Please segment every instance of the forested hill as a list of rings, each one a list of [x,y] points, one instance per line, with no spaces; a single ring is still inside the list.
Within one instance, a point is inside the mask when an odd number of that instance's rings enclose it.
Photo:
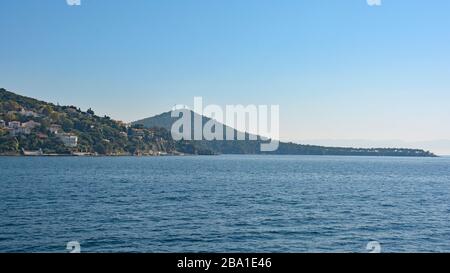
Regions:
[[[260,148],[261,140],[207,141],[174,141],[170,134],[171,127],[176,118],[172,118],[169,112],[129,124],[114,120],[107,116],[97,116],[91,108],[84,112],[75,106],[62,106],[18,95],[0,88],[0,155],[12,155],[25,154],[29,151],[45,155],[60,154],[91,155],[95,154],[106,155],[139,155],[188,154],[261,154]],[[362,156],[396,156],[435,157],[433,153],[418,149],[384,148],[367,149],[313,146],[290,143],[280,143],[279,149],[268,154],[305,155],[339,155]],[[210,118],[202,117],[204,123]],[[227,127],[223,124],[225,133]],[[196,114],[191,112],[192,116]]]
[[[206,141],[207,140],[190,141],[191,144],[198,149],[205,150],[209,150],[219,154],[261,154],[306,155],[335,155],[358,156],[397,156],[420,157],[436,157],[433,153],[419,149],[393,148],[371,148],[373,149],[363,148],[331,147],[315,146],[281,142],[278,149],[273,152],[261,152],[260,149],[261,140],[249,140],[247,133],[247,141],[238,140]],[[144,126],[146,128],[161,127],[171,131],[172,124],[178,119],[171,116],[171,112],[167,112],[153,117],[147,118],[133,122],[132,124]],[[191,116],[191,120],[194,120],[194,116],[198,114],[190,110]],[[203,116],[203,125],[211,119]],[[229,127],[222,124],[224,133]],[[238,132],[234,130],[234,136]],[[191,129],[193,131],[193,124]]]
[[[82,111],[74,106],[61,106],[18,95],[0,88],[0,154],[7,155],[20,155],[24,150],[31,151],[40,151],[44,154],[89,154],[112,155],[151,155],[187,153],[200,153],[189,144],[173,141],[168,131],[162,128],[143,129],[138,126],[129,126],[122,122],[114,120],[106,116],[102,117],[96,116],[93,110]]]

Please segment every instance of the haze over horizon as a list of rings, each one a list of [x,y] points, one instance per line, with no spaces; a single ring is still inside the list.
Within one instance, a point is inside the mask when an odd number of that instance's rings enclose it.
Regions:
[[[56,103],[94,109],[98,114],[129,122],[168,111],[175,104],[192,104],[194,96],[202,96],[207,104],[280,104],[281,139],[298,142],[308,140],[313,144],[326,143],[333,146],[354,141],[352,145],[402,143],[420,144],[439,154],[450,154],[450,108],[447,104],[450,99],[450,54],[449,1],[384,0],[381,6],[371,7],[363,0],[329,0],[325,6],[322,1],[270,0],[185,1],[177,0],[157,1],[83,0],[81,6],[71,7],[62,1],[7,1],[0,4],[0,35],[6,39],[0,45],[0,86],[18,94]]]

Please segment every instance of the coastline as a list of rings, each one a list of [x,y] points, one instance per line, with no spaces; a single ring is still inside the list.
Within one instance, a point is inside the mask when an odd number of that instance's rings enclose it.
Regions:
[[[28,155],[21,153],[13,153],[15,154],[9,153],[0,153],[0,157],[152,157],[173,156],[195,156],[190,154],[176,153],[170,153],[148,154],[135,155],[131,154],[87,154],[89,153],[83,154],[78,154],[74,153],[70,154],[36,154]]]
[[[162,157],[195,156],[209,156],[232,155],[239,155],[246,156],[244,155],[253,156],[281,156],[279,157],[288,156],[306,156],[329,157],[360,157],[391,158],[445,158],[450,156],[441,156],[437,155],[429,156],[405,156],[397,155],[393,156],[385,155],[324,155],[316,154],[318,155],[310,154],[311,155],[305,154],[207,154],[209,155],[201,154],[187,154],[177,153],[173,154],[169,153],[167,154],[154,155],[146,154],[142,155],[122,154],[101,154],[93,155],[95,154],[87,155],[63,154],[49,154],[35,155],[13,154],[0,154],[0,157],[44,157],[42,158],[51,157],[108,157]]]

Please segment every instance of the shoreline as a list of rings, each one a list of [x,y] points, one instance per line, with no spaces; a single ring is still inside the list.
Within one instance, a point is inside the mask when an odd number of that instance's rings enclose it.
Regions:
[[[0,157],[156,157],[177,156],[194,156],[190,154],[174,153],[175,154],[169,153],[168,153],[166,154],[157,154],[153,155],[147,154],[140,155],[124,154],[109,154],[111,155],[105,154],[44,154],[34,155],[14,154],[0,154]]]
[[[450,156],[440,156],[436,155],[432,156],[418,156],[384,155],[326,155],[316,154],[318,155],[310,154],[172,154],[150,155],[133,155],[129,154],[115,155],[85,155],[63,154],[52,154],[34,155],[12,154],[0,154],[0,157],[56,157],[138,157],[162,157],[197,156],[218,156],[222,155],[251,156],[304,156],[330,157],[362,157],[385,158],[441,158],[450,157]]]

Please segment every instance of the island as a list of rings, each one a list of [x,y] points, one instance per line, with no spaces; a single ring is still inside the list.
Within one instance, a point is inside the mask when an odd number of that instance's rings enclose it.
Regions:
[[[396,156],[419,157],[435,157],[434,153],[418,149],[388,148],[375,148],[371,149],[361,148],[335,147],[327,147],[281,142],[278,150],[271,152],[261,152],[259,148],[262,140],[216,140],[212,141],[202,140],[193,141],[187,140],[176,141],[171,137],[170,128],[174,121],[169,112],[130,123],[115,120],[107,116],[99,117],[91,108],[84,111],[75,106],[63,106],[23,96],[0,88],[0,155],[17,156],[143,156],[241,154],[309,155],[337,155],[360,156]],[[206,122],[208,117],[202,117]]]

